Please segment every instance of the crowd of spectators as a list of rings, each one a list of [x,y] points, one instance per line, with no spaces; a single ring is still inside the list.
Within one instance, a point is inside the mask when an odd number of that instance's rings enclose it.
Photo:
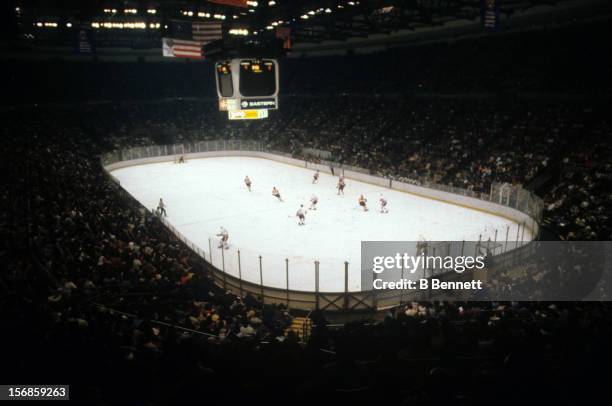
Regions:
[[[610,128],[606,126],[599,129],[599,136],[597,140],[582,147],[569,150],[561,158],[560,165],[559,178],[552,189],[545,194],[546,200],[549,204],[547,208],[547,222],[553,226],[564,240],[608,240],[612,238],[611,216],[612,188],[612,163],[609,138]]]

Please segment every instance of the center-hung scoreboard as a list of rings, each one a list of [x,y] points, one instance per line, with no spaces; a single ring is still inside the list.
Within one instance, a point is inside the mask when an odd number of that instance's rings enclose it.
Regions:
[[[279,72],[277,59],[238,58],[219,61],[215,63],[215,73],[217,92],[219,100],[219,111],[228,111],[228,119],[233,120],[263,119],[268,117],[268,111],[278,109]]]

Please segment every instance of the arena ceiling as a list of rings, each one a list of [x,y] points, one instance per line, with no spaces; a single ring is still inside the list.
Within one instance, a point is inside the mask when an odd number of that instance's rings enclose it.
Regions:
[[[249,6],[244,8],[220,4],[231,0],[159,0],[155,1],[143,0],[116,1],[98,0],[10,0],[19,20],[15,25],[22,33],[46,18],[62,21],[89,21],[127,18],[161,22],[162,28],[168,20],[198,20],[203,14],[223,16],[223,23],[226,28],[239,28],[248,30],[250,36],[256,35],[260,38],[273,37],[277,27],[282,26],[290,27],[293,44],[318,44],[331,41],[359,40],[378,35],[392,37],[399,32],[415,32],[446,27],[458,22],[479,22],[482,0],[248,0]],[[515,15],[546,7],[553,10],[562,9],[576,3],[603,3],[597,0],[584,1],[556,0],[499,0],[501,18],[508,22]],[[124,11],[135,10],[133,14]]]

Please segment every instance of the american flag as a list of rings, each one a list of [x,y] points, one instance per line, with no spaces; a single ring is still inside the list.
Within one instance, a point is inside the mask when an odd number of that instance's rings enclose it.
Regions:
[[[203,59],[202,47],[203,43],[199,41],[182,40],[170,38],[162,38],[162,51],[164,57],[187,58],[196,59]]]
[[[192,22],[192,36],[194,41],[200,41],[204,43],[211,42],[222,38],[222,27],[221,22]]]

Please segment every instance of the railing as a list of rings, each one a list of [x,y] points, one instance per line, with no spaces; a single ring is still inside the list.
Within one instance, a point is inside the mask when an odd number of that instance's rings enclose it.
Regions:
[[[360,281],[349,280],[349,262],[335,263],[320,271],[320,266],[326,266],[326,261],[312,261],[311,272],[290,272],[290,258],[266,258],[245,249],[214,249],[219,241],[211,237],[204,243],[195,244],[167,220],[161,218],[166,227],[194,252],[211,265],[211,277],[217,285],[242,296],[249,293],[259,297],[263,303],[283,303],[289,307],[308,310],[318,309],[329,310],[368,310],[392,307],[402,302],[424,298],[422,292],[358,290]],[[524,213],[529,222],[524,221],[510,231],[510,226],[495,232],[493,237],[485,240],[475,235],[472,243],[460,242],[449,242],[437,249],[451,252],[481,252],[490,255],[503,254],[504,264],[511,260],[514,251],[519,255],[524,255],[524,250],[518,250],[538,235],[538,221],[541,217],[542,201],[528,191],[508,185],[494,185],[489,194],[482,194],[455,187],[420,181],[419,187],[465,197],[477,199]],[[174,160],[179,156],[201,155],[213,152],[230,154],[241,152],[268,153],[291,160],[291,154],[269,150],[261,141],[247,140],[213,140],[194,143],[140,147],[114,151],[103,155],[101,161],[109,176],[114,179],[110,172],[113,168],[138,164]],[[412,185],[389,178],[376,177],[364,169],[322,160],[315,165],[302,160],[304,167],[329,169],[337,172],[361,174],[381,185],[402,191]],[[331,271],[336,275],[333,283],[320,287],[320,274],[328,275]]]

